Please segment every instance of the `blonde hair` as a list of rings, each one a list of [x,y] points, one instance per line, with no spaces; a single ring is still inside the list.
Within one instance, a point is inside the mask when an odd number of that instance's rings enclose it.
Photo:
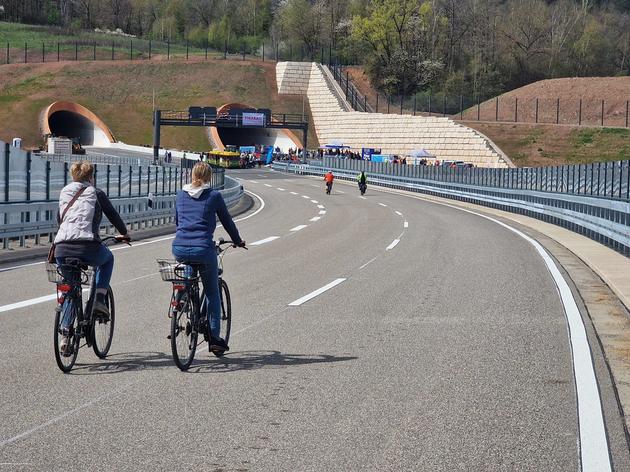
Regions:
[[[94,166],[91,162],[87,161],[78,161],[73,163],[70,169],[71,176],[75,182],[84,182],[88,181],[93,177],[94,173]]]
[[[192,187],[199,187],[206,183],[210,182],[212,175],[212,170],[211,166],[204,162],[199,162],[195,164],[192,170]]]

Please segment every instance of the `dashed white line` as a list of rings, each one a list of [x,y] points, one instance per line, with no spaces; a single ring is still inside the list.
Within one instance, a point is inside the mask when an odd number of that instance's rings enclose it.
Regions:
[[[409,225],[408,221],[405,221],[403,226],[405,227],[403,228],[408,228],[409,226]]]
[[[323,215],[327,213],[326,212],[325,210],[320,210],[319,213],[319,215]]]
[[[279,239],[279,236],[272,236],[267,238],[251,243],[250,242],[250,246],[256,246],[260,245]]]
[[[314,184],[309,184],[313,187],[319,188],[321,186]]]
[[[371,263],[377,259],[377,257],[375,257],[373,258],[361,266],[360,265],[359,270],[363,269],[364,268]]]
[[[263,184],[267,187],[272,187],[272,185],[268,184]]]
[[[341,194],[345,194],[345,192],[338,190],[336,191]]]
[[[308,301],[323,293],[328,290],[329,290],[338,285],[346,280],[346,278],[338,278],[326,285],[300,298],[290,303],[289,302],[289,306],[299,306]]]
[[[317,221],[321,219],[321,217],[317,216],[312,218],[308,221],[314,222]]]
[[[306,199],[310,199],[310,197],[306,195],[302,195],[302,198]]]
[[[258,182],[254,180],[250,180],[249,182],[256,184],[258,183]]]
[[[397,215],[402,217],[403,216],[401,212],[399,211],[395,211],[395,212]]]
[[[387,205],[383,203],[380,202],[378,203],[380,206],[387,207]]]
[[[307,225],[299,225],[289,230],[293,232],[299,231],[307,227]]]
[[[401,240],[397,238],[391,243],[390,244],[386,249],[386,251],[388,251],[394,248],[400,241]]]
[[[279,188],[278,186],[277,190],[281,191],[285,191],[285,189],[283,188]]]
[[[316,206],[320,209],[324,209],[325,207],[326,206],[320,204]]]
[[[367,197],[361,196],[358,197],[365,200],[367,200]]]
[[[290,193],[293,195],[298,195],[298,193],[296,192],[291,191]]]
[[[2,306],[0,306],[0,312],[3,312],[21,308],[28,306],[37,304],[56,299],[58,294],[52,294],[23,301]]]
[[[315,204],[318,204],[319,202],[317,200],[311,199],[310,201]]]

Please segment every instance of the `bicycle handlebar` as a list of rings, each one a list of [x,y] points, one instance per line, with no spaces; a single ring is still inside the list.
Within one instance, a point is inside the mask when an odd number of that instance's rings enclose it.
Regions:
[[[119,236],[108,236],[106,237],[101,239],[101,242],[104,243],[108,241],[115,241],[115,243],[123,243],[123,242],[129,246],[131,246],[130,241],[132,240],[131,239],[127,237],[126,239],[119,239]]]
[[[221,238],[216,242],[216,246],[219,247],[223,245],[231,244],[234,248],[238,247],[242,247],[243,249],[247,250],[249,249],[245,246],[239,246],[232,241],[231,240],[227,240],[227,241],[222,238]]]

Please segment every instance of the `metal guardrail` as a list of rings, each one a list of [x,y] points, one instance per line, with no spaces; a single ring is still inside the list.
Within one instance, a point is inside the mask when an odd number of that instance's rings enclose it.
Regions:
[[[3,249],[10,249],[13,241],[21,247],[25,246],[27,239],[33,239],[35,244],[39,244],[43,242],[52,242],[58,228],[57,219],[58,201],[44,201],[40,202],[0,203],[0,220],[5,221],[0,230],[0,237]],[[130,230],[144,229],[174,223],[175,202],[176,194],[136,197],[119,197],[111,199],[112,203],[128,226]],[[234,206],[240,199],[244,192],[243,187],[233,178],[225,177],[225,189],[219,190],[222,194],[228,208]],[[101,225],[101,230],[106,234],[113,231],[113,227],[108,221]]]
[[[570,230],[586,236],[612,248],[630,258],[630,201],[610,197],[606,198],[581,194],[556,193],[522,188],[500,188],[483,185],[453,181],[439,181],[422,178],[366,172],[369,184],[417,192],[474,203],[511,212],[522,214],[564,227]],[[285,163],[274,163],[272,167],[277,170],[308,175],[323,175],[330,167],[311,166],[306,164],[297,165]],[[357,174],[356,170],[333,168],[336,177],[346,180],[356,181]]]
[[[151,164],[153,160],[153,156],[141,157],[128,157],[107,155],[102,153],[87,152],[87,153],[83,155],[71,154],[73,155],[53,153],[45,153],[43,152],[39,154],[34,154],[34,158],[38,156],[51,162],[73,162],[86,160],[96,164],[127,165],[147,165]]]

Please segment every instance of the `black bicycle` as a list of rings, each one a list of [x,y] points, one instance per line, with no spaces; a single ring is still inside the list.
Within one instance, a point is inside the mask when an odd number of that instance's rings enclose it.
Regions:
[[[72,258],[65,258],[64,264],[45,263],[49,281],[56,284],[57,294],[57,307],[55,311],[54,336],[54,345],[55,357],[58,367],[65,373],[69,372],[75,364],[80,347],[87,346],[92,347],[94,352],[100,359],[104,359],[107,355],[111,346],[115,322],[115,307],[113,291],[108,287],[106,303],[110,313],[109,317],[98,313],[94,316],[93,309],[96,290],[94,269],[78,259]],[[84,308],[83,301],[83,286],[90,284],[89,296]],[[120,242],[115,236],[103,238],[102,243],[112,240]],[[85,343],[81,344],[81,339],[85,339]]]
[[[190,262],[181,262],[170,260],[157,260],[162,280],[172,283],[172,295],[168,315],[171,321],[169,338],[174,361],[178,368],[183,371],[187,370],[192,363],[198,346],[204,341],[208,342],[211,336],[222,337],[228,344],[231,330],[231,300],[228,286],[223,277],[223,258],[228,249],[225,245],[236,247],[232,241],[226,241],[221,238],[216,244],[218,259],[219,286],[221,303],[221,316],[220,333],[212,333],[207,321],[207,309],[204,291],[199,288],[200,274],[200,265]],[[218,357],[224,356],[225,351],[213,350],[213,354]],[[203,334],[203,341],[199,342],[199,334]]]

